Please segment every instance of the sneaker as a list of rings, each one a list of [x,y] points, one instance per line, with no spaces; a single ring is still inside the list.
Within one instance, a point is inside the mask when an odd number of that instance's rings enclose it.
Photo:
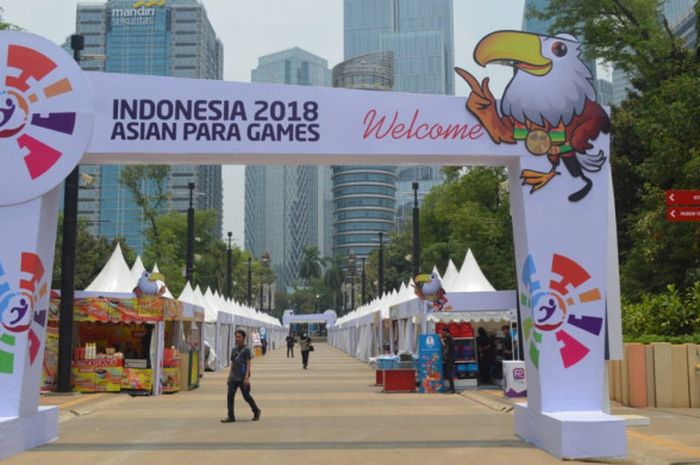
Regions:
[[[220,419],[221,423],[229,423],[234,422],[236,421],[234,417],[226,417],[228,418]]]
[[[260,419],[261,415],[261,409],[258,409],[258,410],[254,412],[254,415],[252,421],[258,421]]]

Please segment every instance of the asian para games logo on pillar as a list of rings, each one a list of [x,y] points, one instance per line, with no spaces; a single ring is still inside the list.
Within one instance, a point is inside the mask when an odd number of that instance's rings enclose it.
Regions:
[[[44,39],[30,34],[14,32],[3,32],[0,36],[0,148],[3,169],[0,173],[0,205],[18,203],[39,196],[59,184],[77,164],[85,151],[92,130],[91,105],[88,93],[88,85],[81,70],[65,51]]]
[[[604,319],[600,316],[590,315],[591,312],[600,311],[600,305],[589,305],[603,299],[599,288],[589,286],[590,274],[579,264],[573,260],[562,255],[554,253],[548,275],[552,278],[547,283],[534,278],[538,270],[531,255],[526,259],[522,273],[522,281],[524,288],[520,298],[521,305],[531,309],[532,317],[523,321],[523,332],[531,361],[535,367],[539,369],[540,347],[545,337],[554,337],[558,342],[560,355],[564,368],[570,368],[584,359],[591,350],[579,340],[581,331],[596,336],[601,336]]]
[[[44,329],[47,323],[48,315],[47,309],[37,310],[40,300],[45,297],[48,291],[48,286],[45,280],[45,270],[41,260],[36,254],[25,252],[21,254],[21,266],[22,278],[16,283],[8,282],[4,269],[0,262],[0,374],[14,374],[16,359],[22,360],[16,353],[17,338],[28,332],[29,346],[29,359],[31,366],[35,363],[41,347]]]

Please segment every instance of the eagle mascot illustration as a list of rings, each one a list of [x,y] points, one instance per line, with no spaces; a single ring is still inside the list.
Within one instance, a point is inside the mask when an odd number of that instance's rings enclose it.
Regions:
[[[606,162],[606,154],[594,145],[600,134],[610,132],[610,121],[606,112],[596,101],[596,91],[592,83],[592,75],[580,57],[581,45],[575,36],[568,34],[547,36],[517,31],[498,31],[485,36],[474,50],[474,60],[481,66],[496,63],[515,67],[515,72],[502,97],[499,112],[496,100],[490,90],[488,76],[480,84],[473,75],[461,68],[454,68],[472,89],[465,106],[477,118],[495,143],[514,144],[523,140],[529,153],[536,156],[546,155],[552,167],[546,172],[524,169],[521,173],[522,184],[531,186],[531,193],[538,191],[559,174],[558,170],[562,162],[571,177],[580,180],[581,187],[567,198],[572,202],[580,201],[590,192],[593,183],[586,173],[599,172]]]
[[[139,298],[143,296],[155,296],[162,297],[166,290],[165,285],[160,285],[158,281],[163,282],[165,278],[161,273],[144,271],[139,279],[135,288],[134,287],[133,293]]]
[[[434,273],[418,275],[414,281],[414,293],[422,300],[427,300],[431,302],[434,311],[442,311],[444,306],[447,302],[446,292],[443,287],[439,276],[433,272]]]

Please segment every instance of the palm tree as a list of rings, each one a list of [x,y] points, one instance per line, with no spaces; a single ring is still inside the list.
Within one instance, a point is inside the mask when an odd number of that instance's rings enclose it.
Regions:
[[[324,277],[325,283],[332,292],[334,299],[334,307],[337,311],[338,305],[338,295],[345,281],[345,276],[343,271],[344,263],[344,258],[340,256],[337,256],[331,259],[326,259],[330,264],[330,266],[326,272]]]
[[[322,266],[326,261],[320,257],[318,248],[314,246],[309,247],[305,248],[300,266],[299,273],[300,278],[306,283],[312,278],[320,278],[322,274]]]

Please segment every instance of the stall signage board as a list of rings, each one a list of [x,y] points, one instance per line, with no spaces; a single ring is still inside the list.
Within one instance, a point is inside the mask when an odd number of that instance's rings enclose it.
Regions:
[[[442,383],[442,373],[443,369],[442,364],[442,345],[439,336],[434,334],[425,334],[419,335],[418,347],[417,376],[419,385],[418,390],[423,393],[430,393],[441,392],[443,388]]]
[[[503,361],[503,368],[504,392],[507,397],[525,397],[527,394],[527,384],[525,372],[525,363],[522,361]]]

